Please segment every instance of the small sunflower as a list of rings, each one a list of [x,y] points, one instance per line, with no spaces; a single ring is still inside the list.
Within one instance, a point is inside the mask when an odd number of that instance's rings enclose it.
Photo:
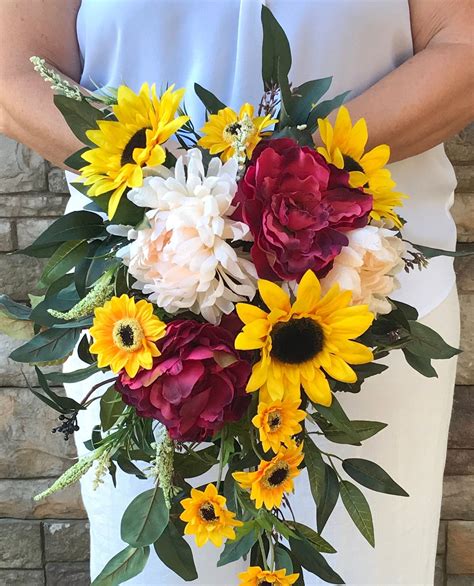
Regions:
[[[258,286],[261,298],[268,308],[267,312],[251,304],[237,303],[237,312],[244,325],[242,332],[236,338],[235,347],[240,350],[261,350],[260,360],[255,364],[247,386],[247,393],[260,389],[260,399],[266,402],[281,400],[285,398],[299,399],[301,385],[311,401],[327,406],[332,403],[332,395],[325,373],[341,382],[354,383],[358,377],[349,364],[364,364],[373,360],[372,351],[364,345],[352,340],[365,332],[374,319],[374,314],[369,311],[367,305],[348,306],[351,300],[351,291],[341,291],[337,283],[321,298],[321,286],[315,274],[309,269],[299,283],[295,302],[291,305],[289,295],[276,284],[266,280],[259,280]]]
[[[221,158],[224,162],[230,159],[235,153],[235,140],[237,135],[244,129],[248,137],[246,147],[247,158],[251,158],[253,151],[262,138],[262,131],[266,128],[276,123],[277,119],[272,119],[270,115],[264,116],[254,117],[254,108],[250,103],[245,103],[241,108],[239,114],[227,107],[217,112],[219,113],[210,115],[209,119],[201,130],[205,135],[197,143],[204,148],[208,149],[211,155],[220,154]]]
[[[247,571],[239,574],[239,578],[241,581],[239,586],[290,586],[298,580],[299,574],[297,573],[286,575],[286,569],[282,569],[273,571],[267,571],[257,566],[250,566]]]
[[[290,442],[287,447],[282,447],[275,457],[271,461],[262,460],[259,465],[257,471],[251,472],[237,472],[233,473],[233,477],[243,489],[250,489],[250,498],[255,501],[255,505],[259,510],[263,505],[269,510],[280,507],[284,493],[292,492],[294,487],[293,479],[299,475],[300,471],[298,467],[304,457],[302,450],[303,444],[297,446],[294,442]]]
[[[302,428],[299,422],[305,418],[306,413],[298,408],[301,405],[299,400],[288,399],[283,401],[272,401],[271,403],[259,402],[257,415],[253,417],[252,422],[259,430],[260,439],[265,453],[271,449],[277,454],[282,443],[287,443],[292,436],[301,432]]]
[[[83,167],[80,172],[85,179],[84,184],[89,187],[88,196],[93,197],[112,192],[108,210],[109,217],[113,218],[125,189],[140,187],[143,181],[143,167],[161,165],[165,160],[167,154],[161,145],[173,135],[190,117],[184,116],[175,116],[184,93],[183,89],[174,91],[174,86],[169,87],[161,97],[157,97],[155,85],[144,83],[137,95],[131,89],[123,85],[118,88],[117,104],[112,107],[116,120],[101,120],[97,122],[99,129],[86,131],[87,136],[97,147],[85,152],[81,157],[90,164]]]
[[[327,118],[318,120],[319,132],[325,147],[318,147],[317,151],[330,163],[341,169],[348,170],[350,177],[349,181],[352,187],[363,187],[366,192],[373,196],[373,209],[370,217],[375,219],[390,218],[398,228],[402,225],[398,216],[392,208],[403,206],[403,201],[407,196],[399,192],[394,191],[395,183],[391,178],[390,171],[385,168],[390,158],[390,147],[384,143],[364,153],[368,138],[367,124],[364,118],[359,119],[353,126],[348,109],[342,105],[338,112],[334,126],[333,127]]]
[[[94,341],[90,348],[91,352],[98,355],[98,368],[109,366],[115,374],[124,369],[130,377],[135,377],[140,367],[150,370],[153,364],[153,357],[159,356],[160,352],[154,343],[165,336],[165,324],[153,314],[153,305],[144,300],[136,301],[124,294],[120,298],[114,297],[103,306],[95,309],[95,317],[90,332]]]
[[[218,494],[216,487],[212,484],[208,484],[204,491],[192,488],[191,493],[191,497],[180,501],[184,509],[179,518],[187,523],[184,531],[185,535],[195,535],[196,543],[199,547],[203,546],[209,539],[217,548],[222,545],[224,538],[231,539],[236,539],[234,528],[244,525],[241,521],[234,519],[235,514],[226,508],[226,498]]]

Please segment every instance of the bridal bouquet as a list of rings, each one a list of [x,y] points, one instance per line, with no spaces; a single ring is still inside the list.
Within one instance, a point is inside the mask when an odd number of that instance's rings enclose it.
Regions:
[[[88,205],[57,220],[22,254],[47,259],[39,284],[43,294],[31,297],[31,308],[0,296],[0,323],[11,335],[28,340],[11,354],[13,360],[35,366],[40,386],[30,390],[61,415],[55,432],[67,438],[81,425],[81,413],[99,399],[101,416],[87,445],[89,451],[37,499],[70,485],[94,467],[97,486],[108,472],[114,481],[117,468],[154,483],[128,505],[120,526],[125,548],[108,563],[93,584],[119,584],[142,572],[152,548],[161,561],[187,581],[198,579],[189,540],[200,546],[223,547],[218,566],[246,558],[249,568],[236,579],[243,586],[304,584],[303,569],[334,585],[344,582],[324,557],[336,551],[321,534],[339,498],[364,538],[374,546],[374,529],[369,504],[359,486],[392,495],[408,495],[376,462],[337,456],[337,444],[359,445],[385,428],[384,422],[349,419],[343,408],[345,393],[360,393],[364,380],[388,368],[380,359],[401,349],[409,365],[427,377],[437,376],[430,360],[450,358],[458,352],[417,320],[417,310],[390,297],[397,287],[397,272],[425,267],[428,258],[444,252],[405,242],[399,209],[403,200],[386,168],[390,153],[387,144],[366,151],[367,127],[363,118],[353,124],[343,103],[346,93],[323,101],[332,79],[310,80],[296,87],[288,81],[292,55],[284,32],[267,8],[263,8],[263,96],[259,105],[227,105],[197,83],[195,89],[207,112],[205,125],[197,130],[182,104],[184,91],[171,86],[161,92],[145,83],[137,94],[126,86],[90,94],[68,83],[38,58],[32,58],[37,69],[56,89],[55,103],[84,147],[65,162],[81,174],[75,186],[90,198]],[[298,519],[293,512],[295,478],[300,487],[315,500],[315,519]],[[80,403],[54,392],[55,385],[84,381],[84,398]],[[75,351],[85,366],[72,372],[42,367],[62,364]],[[176,157],[168,148],[171,136],[181,145]],[[87,378],[101,371],[104,377],[91,388]],[[314,147],[313,136],[318,128],[321,147]],[[327,441],[335,443],[335,450],[326,451]],[[337,110],[334,124],[327,116]]]

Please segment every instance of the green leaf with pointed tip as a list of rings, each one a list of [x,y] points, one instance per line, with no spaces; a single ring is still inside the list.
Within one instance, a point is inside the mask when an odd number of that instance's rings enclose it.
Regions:
[[[412,340],[406,345],[406,349],[410,352],[416,355],[428,358],[437,359],[448,359],[460,353],[461,351],[448,345],[439,334],[427,326],[417,321],[410,321],[409,323]]]
[[[319,103],[311,112],[308,118],[308,127],[312,132],[317,126],[317,120],[320,118],[324,119],[333,111],[340,107],[344,102],[350,91],[347,91],[340,94],[329,100],[324,101]]]
[[[91,586],[117,586],[140,574],[145,567],[149,556],[150,547],[138,548],[128,546],[114,556],[106,565],[98,576],[96,577]]]
[[[78,263],[85,255],[88,247],[87,240],[66,241],[58,248],[48,261],[44,269],[40,278],[39,285],[42,288],[46,288],[58,279],[64,275]]]
[[[162,534],[154,544],[155,552],[163,563],[177,574],[185,581],[191,581],[196,580],[198,576],[194,562],[192,549],[186,541],[180,534],[171,520]]]
[[[318,533],[309,527],[301,523],[292,521],[287,521],[289,526],[296,531],[297,535],[311,542],[318,551],[322,553],[327,553],[331,554],[336,553],[335,548],[330,544]]]
[[[64,164],[68,167],[77,171],[89,163],[82,158],[82,154],[83,154],[91,149],[89,147],[85,147],[80,149],[74,153],[64,160]]]
[[[217,563],[218,568],[238,560],[249,553],[253,546],[257,541],[260,530],[256,527],[254,522],[251,521],[236,529],[236,539],[226,541],[225,546]]]
[[[348,481],[344,480],[340,482],[340,492],[343,503],[352,520],[361,533],[373,548],[375,546],[375,542],[373,522],[370,507],[365,497],[358,487]]]
[[[275,556],[275,565],[276,569],[286,569],[286,575],[289,575],[293,573],[293,564],[290,556],[288,552],[279,545],[277,545],[274,550]]]
[[[431,363],[431,359],[426,357],[417,355],[411,352],[406,348],[402,348],[402,351],[408,364],[415,370],[424,376],[429,378],[438,377],[437,373]]]
[[[353,441],[358,442],[359,438],[356,432],[352,427],[350,421],[336,397],[333,395],[331,407],[326,407],[319,404],[315,405],[316,410],[330,423],[335,427],[349,436]]]
[[[298,539],[290,538],[289,541],[291,551],[301,565],[307,570],[319,577],[326,582],[332,584],[344,584],[344,582],[340,576],[332,569],[322,555],[311,542],[305,539]]]
[[[169,511],[166,505],[161,487],[156,486],[144,492],[137,496],[128,506],[123,515],[121,523],[121,539],[134,547],[139,547],[152,544],[158,539],[165,529],[169,520]]]
[[[357,458],[350,458],[343,461],[342,466],[348,475],[362,485],[375,491],[398,496],[409,496],[407,492],[401,487],[377,464],[369,460]]]
[[[87,137],[86,132],[98,128],[97,121],[105,118],[105,114],[100,110],[92,106],[86,101],[80,101],[61,95],[54,95],[53,99],[56,106],[60,111],[69,127],[77,138],[84,144],[94,148],[97,146]]]
[[[117,391],[114,384],[105,391],[100,400],[100,415],[101,427],[103,431],[107,431],[113,427],[125,408],[125,405],[120,394]]]
[[[279,82],[279,68],[281,76],[288,76],[292,62],[291,51],[288,39],[283,29],[270,10],[270,9],[263,5],[261,12],[261,18],[263,30],[262,59],[262,79],[266,90]]]
[[[317,509],[317,528],[319,532],[322,532],[330,516],[333,511],[339,497],[339,482],[336,474],[332,467],[325,463],[325,481],[324,490],[321,496],[320,503]]]
[[[204,105],[207,111],[211,114],[217,114],[219,110],[226,108],[226,105],[217,98],[214,94],[197,83],[195,83],[194,86],[195,92],[200,100]]]
[[[25,344],[16,349],[10,354],[10,358],[17,362],[27,363],[32,364],[50,362],[63,359],[69,356],[72,352],[79,338],[80,330],[76,329],[52,329],[42,331]]]
[[[325,477],[325,465],[320,451],[308,436],[306,436],[304,444],[304,462],[307,468],[310,488],[313,498],[317,506],[320,504],[324,489],[326,480]]]

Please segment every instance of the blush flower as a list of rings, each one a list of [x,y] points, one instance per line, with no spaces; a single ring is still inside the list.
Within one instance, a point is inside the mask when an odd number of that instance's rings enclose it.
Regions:
[[[192,149],[177,160],[176,168],[171,172],[163,167],[156,170],[158,176],[147,177],[142,188],[131,190],[127,197],[136,204],[150,209],[145,213],[150,226],[137,231],[131,230],[128,237],[133,240],[121,255],[128,266],[130,274],[138,280],[135,286],[148,296],[149,300],[170,313],[186,309],[201,315],[210,323],[218,323],[222,315],[233,311],[235,303],[253,297],[256,291],[256,272],[252,262],[242,253],[238,254],[228,241],[244,240],[249,238],[249,230],[245,224],[229,218],[235,209],[231,204],[237,188],[236,178],[237,163],[233,158],[224,164],[217,158],[212,159],[206,173],[203,165],[201,152],[197,149]]]
[[[254,241],[251,252],[259,277],[271,280],[300,280],[304,273],[311,268],[319,277],[328,272],[334,259],[348,242],[346,231],[366,226],[372,206],[372,197],[360,190],[349,187],[349,175],[326,162],[316,151],[308,147],[302,147],[290,139],[278,139],[263,142],[257,147],[252,161],[240,183],[235,202],[239,204],[235,217],[244,221],[250,228]]]
[[[159,344],[160,356],[155,360],[151,370],[141,371],[133,378],[122,372],[117,382],[117,388],[122,394],[124,402],[135,407],[138,415],[159,420],[166,426],[172,439],[183,441],[190,441],[207,439],[227,422],[240,419],[250,402],[245,387],[250,375],[251,367],[234,348],[234,338],[230,332],[222,327],[190,320],[177,320],[168,324],[166,337]]]
[[[333,267],[326,277],[320,282],[324,293],[337,283],[342,289],[353,291],[352,304],[356,305],[367,304],[372,312],[376,314],[387,314],[393,309],[387,297],[400,286],[396,276],[404,267],[403,255],[406,249],[404,243],[389,230],[370,225],[347,233],[348,243],[334,261]]]

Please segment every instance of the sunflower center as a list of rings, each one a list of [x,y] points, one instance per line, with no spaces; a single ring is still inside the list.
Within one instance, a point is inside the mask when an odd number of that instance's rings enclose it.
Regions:
[[[115,345],[121,349],[129,352],[133,352],[140,348],[144,335],[143,330],[139,322],[135,319],[128,318],[117,321],[114,327],[112,335]]]
[[[279,486],[288,478],[289,474],[289,465],[285,462],[280,462],[270,469],[266,475],[264,482],[268,488],[275,488]]]
[[[271,356],[284,363],[295,364],[300,364],[314,358],[323,349],[324,341],[323,331],[321,327],[317,322],[310,318],[293,318],[286,322],[282,322],[275,325],[271,333],[272,345]]]
[[[129,140],[124,149],[122,153],[121,162],[121,166],[128,164],[135,164],[133,157],[133,153],[135,148],[144,148],[146,145],[146,128],[142,128],[135,133]]]
[[[216,521],[220,518],[216,515],[215,511],[214,506],[211,502],[207,502],[200,506],[199,512],[202,519],[206,522],[211,523]]]
[[[279,411],[275,411],[271,413],[270,413],[268,417],[268,425],[270,429],[271,433],[276,431],[280,428],[282,423],[281,418],[281,414]]]
[[[363,172],[363,169],[361,165],[351,157],[347,155],[343,155],[344,165],[344,170],[348,171],[349,172],[358,171]]]

